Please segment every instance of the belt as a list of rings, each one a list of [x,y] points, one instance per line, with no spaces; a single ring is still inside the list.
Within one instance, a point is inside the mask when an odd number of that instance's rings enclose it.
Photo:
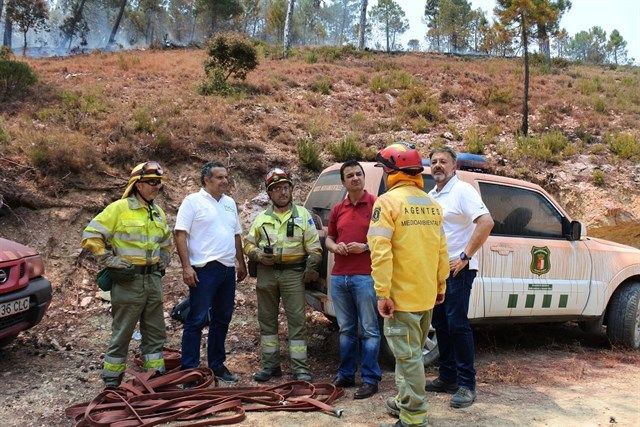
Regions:
[[[292,264],[275,264],[271,267],[276,270],[284,270],[291,269],[304,268],[306,265],[306,263],[294,263]]]
[[[134,268],[134,272],[137,274],[143,274],[141,275],[151,274],[155,272],[160,270],[159,265],[157,262],[156,264],[150,265],[135,265]]]

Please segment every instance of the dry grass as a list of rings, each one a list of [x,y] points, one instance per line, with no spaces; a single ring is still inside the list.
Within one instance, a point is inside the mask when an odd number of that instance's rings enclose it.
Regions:
[[[6,122],[3,127],[11,136],[10,143],[5,137],[3,145],[18,161],[34,164],[21,148],[31,143],[14,130],[34,120],[44,134],[59,135],[69,131],[95,148],[106,165],[125,167],[154,155],[164,162],[179,164],[217,157],[251,159],[258,153],[259,160],[238,163],[252,177],[267,164],[279,163],[284,152],[288,161],[296,161],[296,142],[310,137],[325,147],[354,132],[373,150],[397,139],[416,139],[420,148],[426,147],[446,132],[453,132],[459,149],[467,145],[475,152],[491,150],[506,155],[515,151],[514,131],[519,127],[522,85],[521,62],[507,59],[471,60],[434,55],[400,55],[370,54],[359,56],[344,50],[310,50],[285,61],[263,58],[257,70],[249,74],[245,85],[233,97],[199,96],[196,89],[204,76],[204,51],[191,50],[102,53],[65,58],[28,60],[40,77],[39,88],[31,100],[0,106]],[[627,131],[640,121],[640,73],[633,70],[613,70],[572,65],[567,68],[533,73],[531,84],[531,128],[538,135],[558,128],[571,138],[579,138],[584,144],[562,153],[562,157],[581,152],[608,156],[614,146],[603,140],[606,135]],[[531,164],[517,164],[514,169],[527,167]],[[310,51],[317,59],[309,61]]]

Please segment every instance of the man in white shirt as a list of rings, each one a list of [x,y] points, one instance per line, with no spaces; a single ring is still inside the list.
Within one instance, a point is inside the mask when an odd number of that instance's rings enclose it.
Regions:
[[[183,201],[178,211],[175,228],[175,237],[178,254],[182,265],[183,281],[189,288],[190,309],[185,322],[182,339],[182,369],[199,367],[201,333],[204,326],[208,324],[209,328],[207,351],[208,365],[219,380],[234,383],[238,378],[225,367],[225,341],[234,306],[235,294],[235,283],[243,280],[246,276],[247,272],[242,250],[241,229],[235,200],[225,194],[229,185],[227,170],[220,162],[208,162],[201,169],[201,182],[203,187],[199,192],[188,195]]]
[[[439,376],[426,384],[426,391],[454,393],[449,404],[456,409],[471,406],[476,399],[474,362],[475,354],[473,334],[467,317],[471,290],[478,268],[478,261],[474,256],[488,237],[495,223],[477,191],[468,183],[459,180],[455,173],[457,156],[456,152],[447,146],[433,150],[430,154],[431,171],[437,186],[428,193],[443,207],[444,219],[444,231],[447,239],[450,273],[443,303],[434,307],[432,324],[436,330],[440,355]]]

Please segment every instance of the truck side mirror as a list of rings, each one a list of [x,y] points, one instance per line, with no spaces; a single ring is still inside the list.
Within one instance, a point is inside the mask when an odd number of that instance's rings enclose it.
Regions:
[[[571,221],[570,225],[569,236],[568,236],[570,241],[577,241],[581,239],[581,237],[587,236],[586,235],[586,227],[579,221],[574,221]]]

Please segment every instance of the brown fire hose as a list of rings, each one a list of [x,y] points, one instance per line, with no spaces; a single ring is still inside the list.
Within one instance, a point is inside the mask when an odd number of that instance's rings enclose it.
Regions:
[[[273,386],[241,387],[214,387],[215,376],[209,368],[199,368],[180,371],[176,368],[164,375],[156,376],[151,372],[144,373],[127,371],[134,378],[124,381],[119,388],[105,390],[97,395],[92,401],[74,405],[66,409],[66,415],[76,421],[76,427],[118,427],[153,426],[175,421],[188,421],[190,426],[205,426],[224,425],[238,423],[246,418],[245,413],[251,411],[321,411],[333,416],[340,417],[343,410],[333,408],[331,404],[345,393],[342,389],[327,383],[319,383],[315,384],[302,381],[295,381]]]

